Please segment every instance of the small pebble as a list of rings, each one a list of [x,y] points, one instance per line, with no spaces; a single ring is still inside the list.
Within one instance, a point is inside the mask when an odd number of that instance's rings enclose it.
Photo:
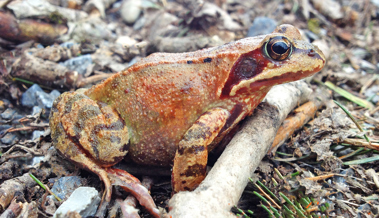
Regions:
[[[100,198],[98,192],[95,188],[91,187],[78,187],[71,195],[56,211],[53,216],[54,218],[57,217],[64,217],[67,213],[69,211],[75,211],[77,212],[83,217],[93,216],[95,213],[100,202]]]
[[[141,17],[134,23],[133,28],[133,29],[137,31],[142,29],[145,25],[147,21],[148,20],[144,17]]]
[[[266,17],[256,17],[253,22],[252,26],[249,28],[248,32],[247,37],[251,37],[255,36],[268,34],[273,32],[275,29],[277,25],[277,22],[274,20],[270,18]]]
[[[365,90],[364,94],[367,98],[371,98],[370,100],[376,104],[379,100],[379,95],[377,94],[379,91],[379,87],[378,85],[374,85]]]
[[[41,112],[42,110],[42,108],[38,106],[34,106],[32,109],[32,115],[35,115]]]
[[[137,19],[140,15],[142,11],[142,1],[140,0],[125,0],[121,6],[120,10],[120,14],[123,20],[128,24],[133,24]]]
[[[354,68],[350,66],[346,66],[348,67],[343,67],[343,71],[346,73],[351,74],[356,72]]]
[[[59,96],[60,96],[61,93],[57,90],[53,90],[49,93],[50,97],[54,100],[53,101]]]
[[[81,56],[72,58],[64,62],[58,63],[66,67],[71,70],[76,71],[80,74],[82,74],[82,75],[86,73],[86,70],[89,65],[93,63],[92,58],[90,54],[86,54]]]
[[[33,131],[32,135],[32,139],[31,140],[33,141],[40,137],[41,136],[46,132],[44,131],[37,130]]]
[[[353,55],[355,57],[359,59],[364,59],[368,57],[369,57],[370,54],[369,53],[366,49],[360,48],[353,48],[352,47],[351,52]]]
[[[24,118],[26,116],[16,113],[17,114],[13,115],[12,122],[10,122],[14,125],[15,124],[20,124],[20,119]]]
[[[33,166],[41,162],[45,157],[43,156],[35,156],[35,158],[34,156],[30,165]]]
[[[15,140],[17,139],[17,135],[14,133],[7,133],[6,135],[2,137],[0,141],[1,141],[1,143],[9,145],[10,144],[14,144]]]
[[[37,105],[36,94],[37,91],[42,92],[44,91],[36,84],[34,84],[22,94],[21,99],[21,105],[31,108],[36,105]]]
[[[12,127],[12,126],[7,124],[3,124],[1,125],[0,126],[0,134],[1,136],[1,131],[6,130]]]
[[[135,57],[128,63],[128,67],[129,67],[136,63],[136,62],[140,60],[140,58],[139,57]]]
[[[83,177],[75,176],[65,176],[67,177],[62,177],[56,180],[51,190],[52,190],[52,192],[56,194],[59,198],[63,199],[67,199],[75,190],[76,189],[81,186],[85,183],[85,179],[81,178]]]
[[[361,68],[367,70],[375,70],[376,68],[377,67],[373,64],[365,60],[361,60],[360,65]]]
[[[356,209],[360,210],[364,210],[367,211],[371,210],[371,206],[369,204],[365,203],[366,204],[361,205]]]
[[[60,92],[56,90],[53,90],[51,93],[47,94],[46,92],[42,91],[41,92],[39,91],[36,92],[36,95],[38,106],[42,108],[46,108],[50,109],[52,106],[54,101],[60,94]]]
[[[65,43],[61,43],[60,46],[63,47],[67,48],[71,48],[75,43],[71,42],[63,42]]]
[[[51,108],[53,103],[52,99],[51,99],[49,94],[48,94],[43,91],[38,91],[36,92],[36,96],[37,102],[39,107],[44,108]]]
[[[3,113],[0,114],[2,115],[0,115],[2,119],[8,120],[12,119],[13,115],[17,112],[15,110],[11,108],[7,108]]]

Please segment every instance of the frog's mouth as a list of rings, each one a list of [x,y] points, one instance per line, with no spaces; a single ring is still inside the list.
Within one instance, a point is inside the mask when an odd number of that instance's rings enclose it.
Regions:
[[[310,71],[306,71],[290,72],[277,76],[270,78],[265,79],[256,81],[250,84],[250,90],[248,91],[253,92],[258,91],[265,88],[272,87],[272,86],[285,83],[302,79],[310,76],[320,71],[323,68],[321,68]]]

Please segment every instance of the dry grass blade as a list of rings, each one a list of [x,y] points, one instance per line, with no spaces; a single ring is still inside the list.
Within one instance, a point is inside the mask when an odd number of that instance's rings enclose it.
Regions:
[[[343,89],[336,86],[332,83],[328,81],[324,83],[324,85],[351,101],[355,103],[360,106],[370,109],[370,110],[374,108],[373,104],[368,101],[355,96],[352,94]]]

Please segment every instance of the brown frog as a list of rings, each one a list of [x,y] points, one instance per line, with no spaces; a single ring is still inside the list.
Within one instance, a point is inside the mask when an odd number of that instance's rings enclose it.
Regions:
[[[172,177],[172,185],[175,192],[194,189],[205,178],[208,152],[212,149],[244,118],[260,103],[272,86],[304,78],[321,70],[325,63],[325,57],[319,49],[311,44],[302,40],[299,31],[291,25],[280,25],[272,34],[243,39],[218,47],[192,52],[176,54],[159,53],[153,54],[90,89],[64,93],[55,102],[50,115],[50,124],[53,142],[58,151],[67,158],[98,175],[105,184],[104,205],[111,200],[111,180],[115,176],[124,177],[129,190],[155,217],[159,216],[152,199],[136,179],[129,174],[109,168],[128,155],[133,162],[146,165],[173,166]]]

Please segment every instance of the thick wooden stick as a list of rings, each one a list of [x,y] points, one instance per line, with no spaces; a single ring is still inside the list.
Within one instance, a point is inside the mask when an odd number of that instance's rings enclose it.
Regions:
[[[278,129],[282,122],[293,108],[307,100],[311,91],[305,82],[299,81],[274,87],[268,94],[266,98],[266,103],[261,103],[255,110],[252,116],[247,118],[243,124],[241,129],[234,137],[220,157],[205,179],[198,188],[191,192],[180,192],[174,195],[169,203],[170,212],[168,213],[173,217],[234,217],[230,210],[238,201],[248,181],[271,145]]]
[[[280,127],[277,133],[273,143],[268,153],[274,154],[276,152],[277,148],[281,146],[289,137],[291,137],[294,132],[299,129],[315,116],[316,112],[325,104],[330,97],[330,95],[327,90],[320,89],[316,91],[318,92],[312,94],[311,100],[302,105],[294,110],[292,114],[285,119],[283,123]]]

